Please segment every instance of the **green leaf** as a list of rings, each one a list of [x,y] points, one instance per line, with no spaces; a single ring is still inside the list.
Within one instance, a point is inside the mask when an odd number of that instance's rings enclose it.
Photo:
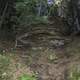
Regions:
[[[22,75],[19,79],[20,80],[36,80],[36,77],[34,76],[28,75],[24,74],[26,75]]]

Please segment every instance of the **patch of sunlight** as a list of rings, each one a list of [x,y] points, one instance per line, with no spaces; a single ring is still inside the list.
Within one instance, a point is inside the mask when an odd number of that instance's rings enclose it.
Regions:
[[[63,1],[61,0],[55,0],[55,4],[58,5]]]
[[[53,51],[49,50],[48,52],[47,50],[47,57],[50,63],[51,62],[55,62],[58,58],[58,56],[57,56],[55,51]]]
[[[51,61],[53,61],[59,58],[55,55],[57,54],[52,54],[48,56],[50,57],[48,59]]]

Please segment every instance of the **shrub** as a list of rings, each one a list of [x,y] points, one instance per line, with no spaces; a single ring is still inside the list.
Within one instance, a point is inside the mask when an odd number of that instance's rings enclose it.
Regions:
[[[22,75],[19,79],[20,80],[37,80],[35,76],[34,75],[30,76],[32,75],[27,75],[26,74]]]

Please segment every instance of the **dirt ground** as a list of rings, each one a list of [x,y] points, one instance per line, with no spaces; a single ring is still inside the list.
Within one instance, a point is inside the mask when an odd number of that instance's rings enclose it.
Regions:
[[[29,50],[29,52],[26,52],[26,54],[23,52],[24,55],[22,56],[21,54],[22,61],[30,67],[31,71],[35,72],[36,75],[37,73],[38,79],[39,80],[67,80],[68,76],[69,68],[70,70],[71,66],[75,65],[80,63],[80,59],[79,59],[80,57],[78,56],[79,54],[76,55],[76,56],[73,54],[69,54],[69,52],[67,56],[67,52],[63,49],[50,49],[46,48],[48,49],[44,48],[46,49],[40,51],[38,47],[37,48],[33,48],[33,50]]]
[[[75,65],[79,64],[78,65],[80,64],[80,60],[79,53],[78,54],[76,53],[77,55],[67,53],[69,54],[67,55],[66,56],[67,52],[66,53],[65,49],[50,49],[46,48],[48,49],[44,48],[46,49],[41,48],[44,50],[39,50],[38,46],[37,48],[32,48],[34,49],[27,51],[25,54],[23,51],[23,55],[20,55],[20,59],[22,60],[21,63],[23,63],[27,65],[28,65],[28,66],[30,69],[32,71],[37,75],[38,79],[39,80],[67,80],[68,76],[69,72],[68,74],[70,67],[71,69],[71,66]],[[75,52],[74,50],[73,53]]]
[[[17,80],[17,78],[23,74],[28,73],[26,74],[30,74],[35,73],[37,76],[37,80],[68,80],[68,78],[69,70],[73,67],[71,66],[79,65],[80,63],[80,45],[79,41],[80,39],[77,37],[75,37],[73,41],[67,45],[64,45],[64,47],[51,48],[47,47],[40,47],[32,46],[32,47],[27,49],[26,47],[25,49],[21,48],[23,49],[19,48],[15,49],[12,47],[13,48],[9,47],[11,48],[6,48],[6,46],[5,46],[6,44],[3,46],[5,48],[2,48],[3,53],[1,54],[6,53],[8,54],[5,54],[11,58],[12,66],[11,64],[12,68],[12,72],[14,77],[13,80]]]
[[[44,26],[42,25],[37,26],[33,25],[35,26],[31,29],[32,31],[28,33],[27,34],[25,30],[22,36],[21,34],[19,38],[20,41],[19,40],[16,47],[15,45],[16,41],[12,42],[6,41],[0,41],[0,51],[2,55],[4,54],[10,57],[12,65],[11,63],[11,66],[12,70],[13,80],[18,80],[18,77],[22,75],[23,74],[36,74],[37,78],[37,80],[69,80],[68,78],[70,69],[74,66],[80,64],[80,38],[78,37],[67,37],[60,35],[57,31],[60,31],[57,29],[56,31],[55,27],[55,26],[57,22],[54,22],[48,25]],[[58,27],[63,23],[61,23],[57,25]],[[23,40],[23,41],[20,39],[21,37]],[[20,42],[21,40],[23,42]],[[17,46],[20,45],[22,46]],[[25,44],[27,45],[24,45]]]

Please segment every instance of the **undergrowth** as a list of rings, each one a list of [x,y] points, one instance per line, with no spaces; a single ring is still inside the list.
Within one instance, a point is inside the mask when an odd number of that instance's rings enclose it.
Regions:
[[[31,75],[33,76],[24,74],[20,77],[19,76],[19,80],[37,80],[35,75]]]
[[[8,57],[1,55],[0,56],[0,80],[11,80],[10,67],[9,69],[10,63],[10,61]]]
[[[74,66],[70,71],[69,80],[80,80],[80,68],[79,70],[80,66],[78,65],[76,66]]]

